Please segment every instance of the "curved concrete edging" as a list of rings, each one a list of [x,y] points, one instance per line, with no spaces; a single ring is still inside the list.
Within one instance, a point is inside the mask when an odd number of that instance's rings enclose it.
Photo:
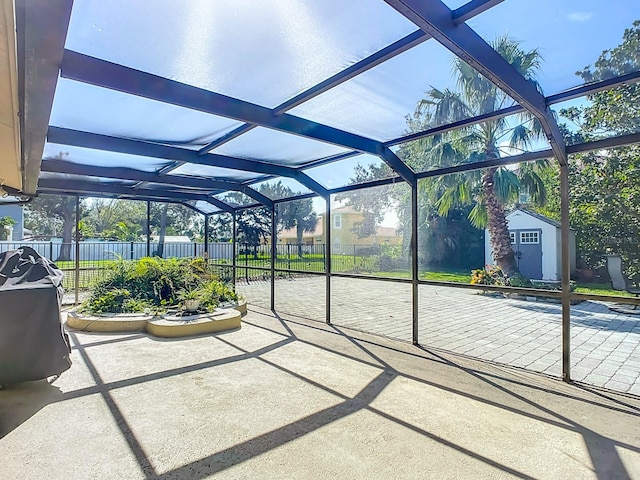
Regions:
[[[108,332],[112,333],[121,332],[137,332],[144,331],[148,321],[154,318],[150,315],[114,314],[97,316],[91,315],[82,315],[75,311],[69,311],[67,315],[66,325],[71,328],[79,330],[97,332]]]
[[[238,301],[237,305],[231,306],[228,308],[233,308],[241,313],[241,316],[245,316],[247,313],[247,304],[246,300],[242,300]]]
[[[124,333],[145,331],[155,336],[169,338],[198,335],[219,332],[241,327],[241,317],[247,314],[247,303],[243,300],[232,308],[224,309],[217,309],[211,313],[180,317],[169,315],[154,317],[150,315],[128,314],[111,314],[98,316],[81,314],[76,311],[68,311],[66,324],[69,328],[86,331],[95,332]]]
[[[233,309],[217,309],[212,313],[208,314],[179,317],[167,316],[157,317],[148,321],[146,327],[146,331],[153,335],[166,338],[188,336],[219,332],[232,329],[240,328],[241,324],[241,313]]]

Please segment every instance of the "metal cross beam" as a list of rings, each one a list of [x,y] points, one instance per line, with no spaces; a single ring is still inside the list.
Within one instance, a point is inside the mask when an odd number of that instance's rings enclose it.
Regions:
[[[111,89],[134,95],[242,121],[288,133],[379,156],[410,183],[415,182],[415,176],[409,167],[380,142],[315,122],[284,113],[275,115],[271,109],[148,73],[68,50],[65,51],[61,67],[62,77]]]
[[[462,60],[466,62],[509,95],[539,120],[555,155],[561,165],[567,165],[567,158],[564,140],[557,123],[548,107],[544,96],[474,31],[464,23],[457,25],[453,18],[453,12],[440,0],[384,0],[391,6],[421,28]]]
[[[459,24],[464,22],[504,1],[505,0],[472,0],[453,11],[452,15],[454,23]]]
[[[272,110],[276,114],[283,113],[323,93],[336,86],[341,84],[410,49],[432,38],[422,30],[417,30],[361,60],[277,106]],[[460,23],[470,19],[504,0],[473,0],[453,12],[455,22]],[[254,128],[254,124],[244,124],[218,138],[199,150],[201,154],[206,153],[221,145]]]
[[[182,205],[201,214],[205,215],[218,213],[220,212],[214,212],[208,213],[201,210],[186,202],[172,199],[164,199],[160,200],[156,198],[150,197],[131,196],[124,194],[113,194],[93,192],[90,196],[94,198],[107,198],[111,199],[115,198],[119,199],[137,201],[143,201],[156,202],[161,201],[165,203],[177,204]],[[57,195],[70,193],[61,191],[56,189],[48,190],[50,189],[38,188],[38,195]],[[90,195],[79,194],[82,196],[86,197]]]
[[[66,192],[81,193],[88,195],[95,193],[101,193],[121,195],[126,195],[134,197],[154,198],[158,201],[162,201],[166,199],[188,201],[186,200],[204,201],[209,203],[226,212],[232,213],[234,209],[228,205],[220,201],[205,194],[200,194],[162,190],[154,190],[146,189],[135,190],[130,187],[83,181],[76,181],[65,179],[40,179],[38,186],[39,190],[53,190]]]
[[[283,113],[307,101],[344,82],[425,41],[430,38],[425,32],[418,30],[393,43],[356,63],[318,84],[308,89],[274,108],[273,113],[278,114]],[[244,124],[210,143],[201,149],[199,153],[206,153],[219,146],[254,128],[254,124]]]
[[[49,127],[49,132],[47,138],[49,142],[107,151],[183,162],[279,176],[293,178],[311,190],[324,197],[328,193],[327,189],[306,175],[291,167],[261,162],[216,154],[199,155],[196,151],[146,142],[56,127]]]
[[[502,109],[455,122],[408,134],[389,141],[385,142],[385,146],[391,146],[465,127],[485,122],[494,120],[525,111],[523,107],[519,105],[514,105]],[[546,97],[547,106],[588,95],[618,87],[631,85],[640,82],[640,72],[633,72],[631,73],[572,88],[559,93]]]
[[[163,184],[170,186],[197,188],[207,190],[220,190],[241,192],[261,203],[269,206],[274,202],[264,195],[240,183],[221,180],[172,175],[168,176],[162,176],[155,173],[142,171],[130,168],[102,167],[78,164],[62,160],[43,160],[41,170],[47,172],[71,174],[125,180]],[[135,185],[132,189],[137,190]]]

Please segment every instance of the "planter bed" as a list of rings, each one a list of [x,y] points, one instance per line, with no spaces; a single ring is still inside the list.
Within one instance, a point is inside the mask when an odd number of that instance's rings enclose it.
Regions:
[[[187,315],[178,315],[174,313],[157,316],[138,314],[110,314],[96,315],[84,314],[74,311],[68,312],[66,326],[72,329],[94,332],[125,333],[145,331],[155,336],[162,337],[179,337],[206,334],[240,328],[241,324],[241,317],[247,313],[247,302],[243,300],[236,304],[228,303],[210,313]]]

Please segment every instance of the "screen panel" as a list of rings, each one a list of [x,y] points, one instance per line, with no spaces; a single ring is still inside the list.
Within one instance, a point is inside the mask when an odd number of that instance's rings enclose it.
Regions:
[[[257,0],[238,3],[231,0],[195,1],[184,4],[164,0],[151,4],[111,0],[99,2],[79,2],[74,5],[66,44],[66,48],[209,90],[263,105],[273,107],[415,30],[415,26],[384,3],[356,0],[345,3],[339,0],[298,2],[284,0],[267,3]]]

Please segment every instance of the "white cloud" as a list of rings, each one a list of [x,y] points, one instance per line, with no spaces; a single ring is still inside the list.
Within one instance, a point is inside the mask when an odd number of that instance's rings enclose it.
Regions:
[[[584,22],[589,20],[593,16],[593,12],[572,12],[567,15],[568,20],[569,20],[573,22]]]

